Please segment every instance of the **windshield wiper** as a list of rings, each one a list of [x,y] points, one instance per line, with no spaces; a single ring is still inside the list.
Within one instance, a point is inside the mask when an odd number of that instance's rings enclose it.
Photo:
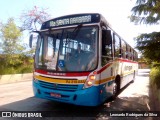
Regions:
[[[80,24],[73,30],[72,34],[73,32],[73,39],[75,39],[75,38],[78,34],[80,30],[83,25],[84,24]]]

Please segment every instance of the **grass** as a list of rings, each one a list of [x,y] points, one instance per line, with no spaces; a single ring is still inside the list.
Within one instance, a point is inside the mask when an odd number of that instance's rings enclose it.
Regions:
[[[157,95],[158,97],[159,102],[160,100],[160,89],[158,89]]]
[[[152,92],[153,96],[152,96],[154,101],[152,102],[156,102],[154,104],[154,108],[152,109],[160,111],[160,106],[159,108],[160,104],[160,64],[158,63],[159,64],[155,63],[157,64],[152,64],[151,70],[150,73],[150,89],[151,87],[153,94]]]
[[[152,85],[156,85],[157,89],[160,89],[160,66],[155,66],[157,67],[153,67],[151,70],[150,75],[150,84]]]

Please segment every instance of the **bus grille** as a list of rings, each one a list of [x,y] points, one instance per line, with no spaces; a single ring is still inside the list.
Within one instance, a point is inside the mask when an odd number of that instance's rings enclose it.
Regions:
[[[58,84],[52,83],[41,81],[39,81],[39,83],[41,87],[53,90],[55,90],[68,91],[73,92],[77,90],[78,89],[78,85],[74,85],[64,84]]]

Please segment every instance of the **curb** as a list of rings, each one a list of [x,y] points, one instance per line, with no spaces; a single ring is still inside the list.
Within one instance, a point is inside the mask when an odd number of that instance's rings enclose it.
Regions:
[[[0,84],[6,84],[13,83],[17,82],[26,81],[32,80],[33,74],[34,73],[27,73],[23,74],[18,74],[4,75],[0,75]]]

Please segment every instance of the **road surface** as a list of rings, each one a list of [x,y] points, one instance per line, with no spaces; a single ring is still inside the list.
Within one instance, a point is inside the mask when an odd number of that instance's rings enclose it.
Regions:
[[[149,70],[139,70],[138,76],[136,76],[135,82],[128,85],[121,92],[115,101],[108,100],[103,104],[97,107],[88,107],[78,106],[67,104],[54,102],[52,101],[35,98],[33,95],[32,88],[32,83],[31,81],[21,82],[17,83],[0,85],[0,111],[47,111],[52,112],[54,117],[44,118],[47,119],[70,119],[79,120],[83,118],[84,119],[91,120],[95,119],[100,120],[104,119],[108,120],[109,119],[117,120],[120,118],[114,116],[110,113],[108,112],[113,112],[134,111],[132,112],[139,111],[148,111],[150,110],[149,99],[149,77],[148,79]],[[152,118],[148,117],[138,117],[136,119],[144,119],[149,120]],[[127,119],[125,118],[132,119],[130,118],[134,119],[136,118],[134,117],[121,117],[121,119]],[[4,119],[5,118],[0,118],[0,119]],[[9,119],[13,119],[15,118],[11,118]]]

